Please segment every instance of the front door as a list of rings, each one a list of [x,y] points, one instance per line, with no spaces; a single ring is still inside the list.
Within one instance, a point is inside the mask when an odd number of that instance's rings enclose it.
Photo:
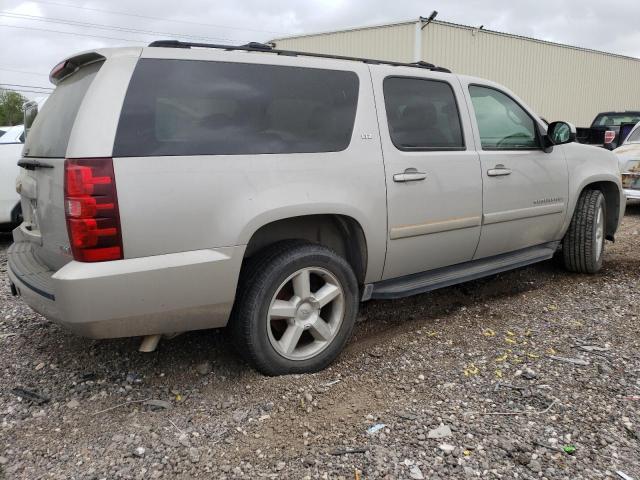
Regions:
[[[481,147],[479,150],[483,181],[483,225],[480,241],[474,258],[482,258],[513,251],[559,239],[567,208],[568,188],[568,178],[567,167],[562,146],[555,146],[551,152],[545,152],[541,147],[541,135],[542,127],[525,108],[507,93],[490,86],[462,83],[473,106],[477,140]]]
[[[482,213],[482,190],[479,159],[471,132],[470,117],[459,83],[454,75],[408,68],[378,66],[371,67],[377,104],[387,183],[388,233],[388,246],[383,279],[392,278],[471,260],[479,239]]]

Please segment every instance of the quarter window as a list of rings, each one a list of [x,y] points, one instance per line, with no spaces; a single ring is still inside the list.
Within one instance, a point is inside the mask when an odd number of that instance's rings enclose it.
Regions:
[[[356,114],[359,80],[355,72],[269,65],[185,60],[141,59],[136,67],[125,98],[116,136],[113,155],[117,157],[144,156],[219,155],[331,152],[345,150],[350,143]]]
[[[391,77],[384,80],[384,92],[385,104],[390,136],[393,143],[399,150],[459,150],[464,149],[464,143],[458,109],[454,94],[450,85],[446,82],[422,79],[399,77]]]
[[[525,110],[506,94],[492,88],[477,86],[470,86],[469,89],[479,130],[482,148],[486,150],[510,150],[539,148],[538,136],[534,121]]]

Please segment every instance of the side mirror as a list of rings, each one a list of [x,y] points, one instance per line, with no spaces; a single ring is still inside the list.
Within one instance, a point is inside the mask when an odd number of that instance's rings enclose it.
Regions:
[[[558,121],[548,124],[547,133],[544,138],[545,147],[545,151],[550,151],[554,145],[560,145],[576,141],[576,127],[568,122]]]

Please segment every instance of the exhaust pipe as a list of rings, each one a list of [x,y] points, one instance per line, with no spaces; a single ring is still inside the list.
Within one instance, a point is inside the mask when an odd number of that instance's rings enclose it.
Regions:
[[[157,347],[162,336],[160,333],[155,335],[151,335],[143,337],[141,344],[139,348],[139,352],[146,353],[150,353],[155,351]]]

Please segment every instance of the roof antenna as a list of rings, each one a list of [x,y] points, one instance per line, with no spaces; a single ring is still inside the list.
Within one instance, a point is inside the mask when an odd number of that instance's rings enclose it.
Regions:
[[[421,29],[423,29],[430,23],[435,19],[438,14],[438,12],[434,10],[430,15],[430,16],[426,18],[424,17],[420,17],[421,22],[423,22],[423,24],[421,27]]]

